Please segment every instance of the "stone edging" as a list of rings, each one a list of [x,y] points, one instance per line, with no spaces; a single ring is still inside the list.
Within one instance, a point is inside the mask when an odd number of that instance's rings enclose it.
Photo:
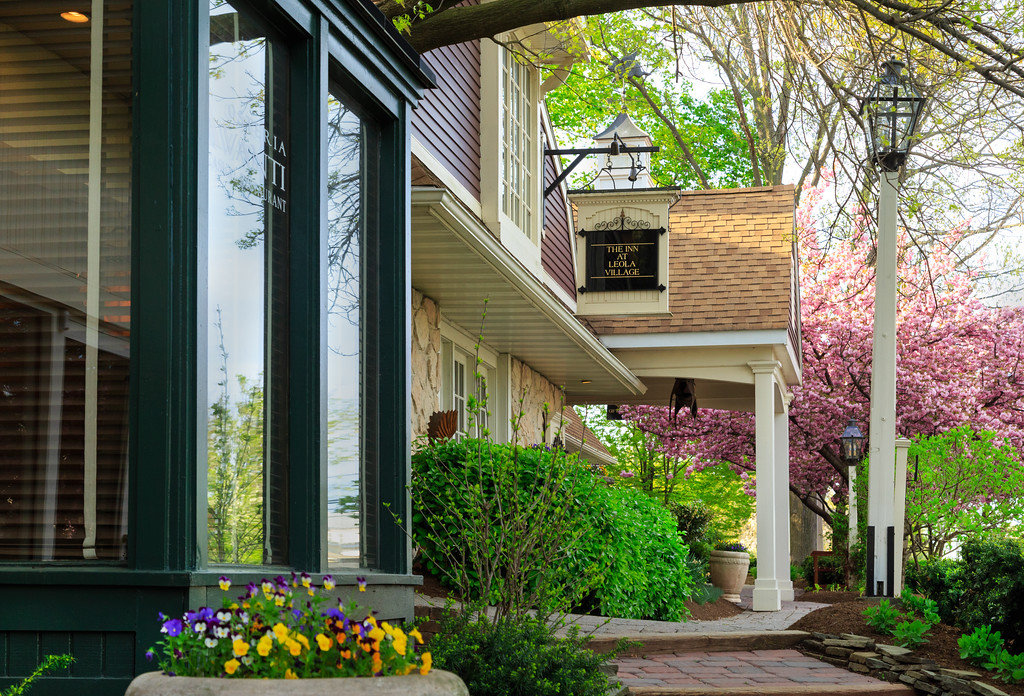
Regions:
[[[942,668],[930,659],[914,656],[910,650],[901,647],[877,644],[869,638],[850,634],[833,635],[815,632],[798,646],[801,651],[831,664],[854,672],[866,674],[888,682],[909,684],[919,694],[931,696],[965,696],[971,694],[979,696],[1008,696],[1002,690],[976,680],[980,673]]]

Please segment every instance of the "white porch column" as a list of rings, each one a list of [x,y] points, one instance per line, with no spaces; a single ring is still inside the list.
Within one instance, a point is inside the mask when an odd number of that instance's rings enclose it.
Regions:
[[[780,493],[775,468],[776,449],[775,394],[776,389],[775,370],[781,365],[776,361],[757,361],[748,364],[754,375],[755,397],[755,422],[756,493],[757,547],[758,564],[753,597],[753,610],[758,611],[777,611],[781,609],[781,589],[779,583],[779,528],[779,508],[788,509],[788,500],[780,504]],[[788,534],[788,515],[786,522]]]
[[[894,500],[894,577],[893,590],[894,596],[899,596],[902,592],[902,578],[905,524],[905,509],[907,485],[907,464],[908,450],[913,443],[907,438],[898,438],[895,442],[896,450]]]
[[[776,540],[777,575],[781,601],[793,601],[795,596],[793,585],[790,575],[790,536],[791,530],[789,480],[789,432],[788,407],[792,397],[792,393],[785,393],[783,400],[783,411],[773,415],[775,431],[775,459],[773,469],[775,476],[776,492],[775,496]]]

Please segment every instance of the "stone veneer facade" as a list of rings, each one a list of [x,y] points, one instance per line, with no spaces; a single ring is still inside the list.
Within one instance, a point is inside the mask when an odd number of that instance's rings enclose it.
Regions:
[[[411,354],[412,406],[411,413],[413,438],[426,434],[430,415],[439,409],[439,399],[441,376],[441,346],[440,313],[437,303],[413,288],[412,293],[412,342]]]
[[[412,326],[411,335],[412,395],[412,438],[426,434],[430,415],[440,409],[439,396],[441,389],[441,309],[434,300],[412,289]],[[511,361],[510,380],[512,411],[523,410],[518,441],[522,444],[533,444],[543,440],[550,442],[557,430],[562,404],[561,389],[521,361],[513,357]],[[544,403],[550,407],[545,434]]]
[[[513,357],[511,361],[510,387],[511,395],[511,413],[515,414],[522,410],[524,414],[519,424],[518,443],[527,445],[542,442],[550,442],[556,433],[561,416],[563,401],[561,389],[524,363]],[[545,403],[548,407],[547,423],[548,427],[545,433]]]

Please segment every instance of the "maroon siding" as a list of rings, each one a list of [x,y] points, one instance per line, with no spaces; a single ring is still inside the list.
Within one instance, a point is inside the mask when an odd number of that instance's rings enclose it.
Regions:
[[[428,91],[413,114],[412,124],[415,137],[443,164],[445,168],[479,200],[480,194],[480,161],[481,157],[480,134],[480,47],[479,40],[440,48],[425,54],[424,58],[436,75],[438,87]]]
[[[546,197],[544,203],[544,222],[545,232],[542,244],[542,265],[549,275],[572,297],[576,297],[574,260],[572,250],[568,203],[559,188]],[[554,156],[544,156],[544,182],[545,189],[558,177]]]

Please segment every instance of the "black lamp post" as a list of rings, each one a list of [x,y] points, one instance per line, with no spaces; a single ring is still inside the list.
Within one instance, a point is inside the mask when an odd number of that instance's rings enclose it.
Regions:
[[[842,457],[846,464],[851,467],[855,466],[863,459],[865,439],[854,418],[850,418],[848,423],[840,438]]]
[[[865,118],[865,132],[869,157],[883,171],[896,172],[905,162],[926,100],[915,88],[904,74],[905,63],[892,59],[883,63],[886,72],[877,82],[869,95],[861,102],[860,115]]]

